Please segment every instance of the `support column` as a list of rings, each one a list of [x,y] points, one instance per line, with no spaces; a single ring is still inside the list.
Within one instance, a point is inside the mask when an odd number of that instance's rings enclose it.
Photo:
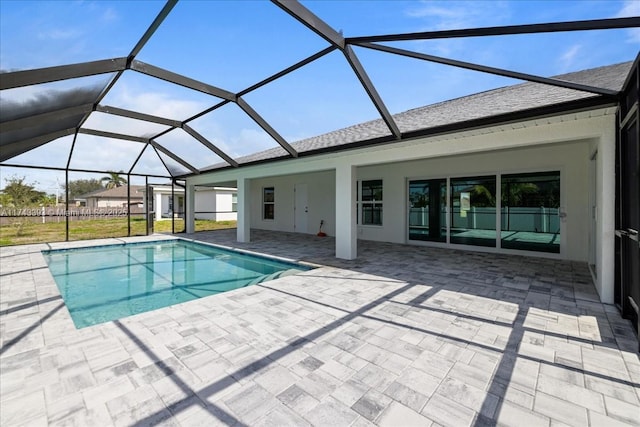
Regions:
[[[599,143],[596,170],[598,186],[597,190],[598,222],[597,239],[599,243],[597,249],[597,280],[596,287],[603,303],[614,304],[615,274],[615,182],[616,177],[615,170],[615,121],[612,117],[610,127],[604,131]]]
[[[357,258],[357,236],[356,213],[356,167],[351,165],[339,165],[336,170],[336,258],[351,260]]]
[[[245,178],[237,179],[237,242],[250,242],[251,206],[250,200],[251,186],[250,180]]]
[[[185,217],[186,233],[195,233],[195,186],[187,184],[185,190]]]

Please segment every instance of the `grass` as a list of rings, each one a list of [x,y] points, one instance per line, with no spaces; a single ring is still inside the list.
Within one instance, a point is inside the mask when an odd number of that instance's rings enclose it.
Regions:
[[[4,246],[65,241],[66,227],[65,220],[61,218],[60,223],[55,220],[45,223],[24,221],[19,232],[17,223],[0,225],[0,246]],[[128,235],[127,218],[122,218],[109,219],[74,220],[69,222],[69,241],[116,237],[123,237]],[[236,227],[236,221],[226,221],[196,220],[195,231],[204,231]],[[143,218],[131,218],[131,236],[146,235],[146,224]],[[172,233],[172,221],[154,221],[154,231],[158,233]],[[184,220],[175,220],[175,229],[178,233],[184,229]]]

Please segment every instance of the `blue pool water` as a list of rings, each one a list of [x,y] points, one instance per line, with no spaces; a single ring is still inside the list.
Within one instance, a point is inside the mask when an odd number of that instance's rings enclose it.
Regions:
[[[81,328],[223,292],[309,269],[303,266],[239,253],[183,240],[103,246],[77,249],[42,251],[76,327]]]

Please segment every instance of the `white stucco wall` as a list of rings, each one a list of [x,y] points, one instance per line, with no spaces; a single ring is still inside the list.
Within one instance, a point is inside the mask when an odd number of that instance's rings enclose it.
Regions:
[[[524,172],[561,171],[561,205],[567,215],[561,226],[561,254],[536,254],[542,256],[548,256],[587,262],[589,245],[588,236],[590,227],[589,214],[589,174],[590,140],[571,143],[507,150],[469,155],[444,157],[361,167],[357,169],[357,180],[383,179],[383,226],[358,226],[358,239],[399,243],[407,243],[407,179],[459,177]],[[318,224],[322,218],[325,222],[324,231],[331,235],[335,234],[335,172],[328,171],[314,174],[299,174],[252,180],[251,197],[251,208],[252,228],[294,232],[294,195],[293,188],[296,183],[307,183],[309,187],[310,233],[318,232],[310,226]],[[262,220],[262,191],[264,187],[275,187],[275,220]],[[523,253],[514,250],[502,252]],[[485,250],[486,248],[471,248]]]
[[[232,198],[235,190],[216,190],[198,189],[195,193],[195,219],[205,219],[218,221],[237,220],[237,212],[232,212],[233,204]]]
[[[321,220],[324,220],[323,231],[329,235],[335,235],[335,173],[331,171],[290,175],[251,180],[251,228],[270,230],[294,231],[294,190],[294,185],[299,184],[307,184],[308,198],[308,226],[307,233],[314,234],[318,232]],[[264,220],[262,213],[262,190],[266,187],[275,187],[275,220]]]
[[[216,196],[218,209],[219,213],[217,213],[216,218],[217,221],[229,221],[237,219],[237,212],[232,212],[233,208],[233,197],[234,191],[218,190]]]
[[[165,194],[158,193],[154,193],[153,198],[154,196],[154,211],[156,215],[156,219],[159,220],[163,219],[163,214],[168,214],[168,205],[169,195]]]
[[[578,142],[530,148],[523,148],[468,155],[444,157],[407,162],[362,167],[358,169],[358,180],[383,179],[383,226],[358,226],[358,235],[361,239],[402,243],[406,243],[407,215],[407,179],[462,177],[467,176],[493,175],[505,173],[559,171],[561,175],[561,205],[568,216],[561,226],[561,257],[572,260],[587,261],[588,252],[589,208],[588,168],[589,164],[589,141]]]
[[[562,206],[567,214],[562,231],[562,253],[558,255],[541,255],[588,262],[591,225],[589,207],[590,182],[589,177],[590,158],[595,146],[599,151],[597,165],[598,185],[595,196],[598,201],[598,214],[596,260],[598,267],[596,286],[603,302],[613,302],[614,277],[613,273],[614,193],[615,174],[613,168],[615,132],[615,106],[598,109],[441,135],[370,147],[214,172],[187,178],[190,185],[211,184],[243,180],[250,183],[250,205],[251,227],[272,230],[293,231],[293,186],[299,182],[308,182],[310,210],[309,232],[314,234],[313,224],[325,219],[325,232],[333,235],[336,229],[335,220],[346,221],[335,217],[335,165],[356,167],[357,179],[384,178],[384,224],[382,228],[358,227],[358,238],[396,242],[406,242],[406,178],[450,177],[488,174],[561,170]],[[262,221],[262,187],[273,186],[276,190],[276,218],[272,221]],[[310,177],[317,173],[325,178],[301,180],[303,176]]]
[[[615,275],[615,208],[615,131],[616,127],[614,120],[603,124],[603,136],[591,144],[591,154],[597,152],[595,159],[595,189],[591,189],[591,195],[595,197],[596,212],[595,217],[596,228],[595,267],[595,284],[602,301],[610,304],[614,304],[614,292],[613,279]]]
[[[215,220],[215,213],[214,213],[217,209],[215,193],[213,191],[205,190],[196,190],[194,203],[195,207],[195,215],[194,213],[196,219],[202,219]]]

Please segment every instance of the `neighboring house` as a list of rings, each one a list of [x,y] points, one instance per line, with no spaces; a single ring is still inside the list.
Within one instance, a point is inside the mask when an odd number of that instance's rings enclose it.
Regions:
[[[195,190],[195,219],[206,219],[218,221],[233,221],[237,220],[237,189],[225,187],[197,187]]]
[[[229,220],[236,220],[237,216],[236,209],[237,196],[235,188],[217,187],[198,187],[195,192],[195,219],[206,219],[218,221]],[[153,189],[153,205],[150,210],[154,212],[156,220],[170,219],[173,215],[177,218],[183,218],[185,205],[184,196],[184,189],[176,186],[172,189],[171,184],[165,185],[150,185]],[[144,195],[144,187],[139,192]]]
[[[322,220],[324,232],[336,238],[336,257],[355,260],[358,239],[502,253],[530,255],[589,263],[602,302],[614,303],[616,114],[618,101],[586,92],[535,83],[523,83],[410,110],[393,116],[404,138],[395,142],[384,120],[370,121],[292,144],[300,157],[283,159],[280,147],[237,159],[242,168],[214,165],[206,172],[186,178],[187,197],[199,187],[236,184],[238,195],[238,241],[250,241],[250,228],[316,234]],[[558,76],[562,80],[620,91],[632,66],[630,62]],[[199,204],[187,207],[187,232],[193,232]],[[467,255],[458,251],[461,264]]]
[[[103,189],[94,191],[77,197],[76,200],[85,200],[85,206],[91,209],[102,208],[127,207],[127,202],[133,207],[143,207],[143,195],[144,186],[136,185],[130,185],[130,197],[128,197],[127,185],[123,185],[109,189]]]

